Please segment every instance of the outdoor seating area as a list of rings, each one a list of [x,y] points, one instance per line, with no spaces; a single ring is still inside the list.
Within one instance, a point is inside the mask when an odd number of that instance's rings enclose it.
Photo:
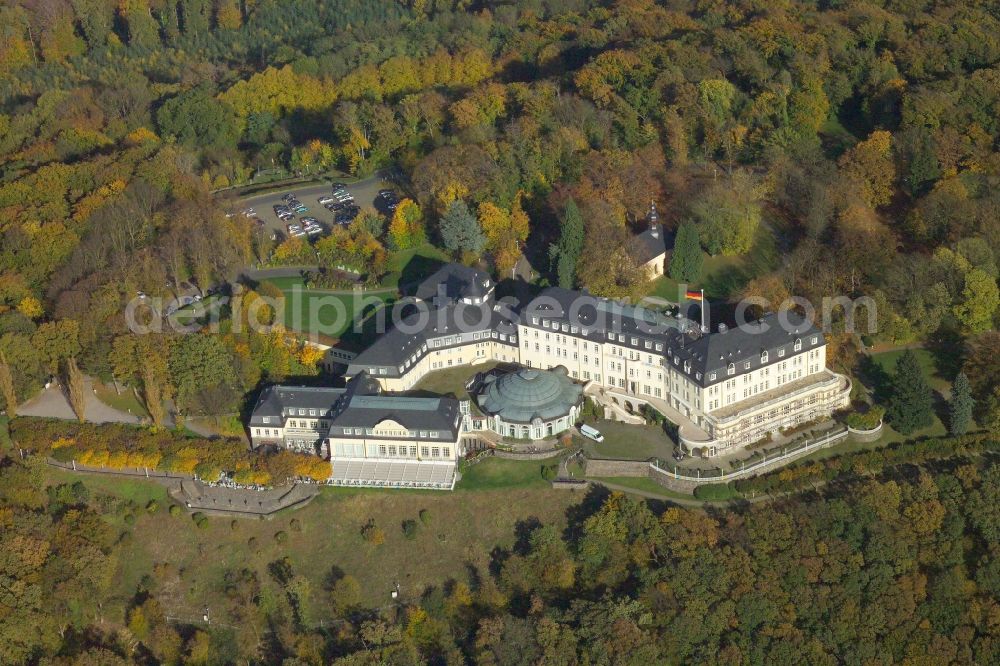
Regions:
[[[451,490],[456,482],[456,466],[452,463],[436,463],[405,461],[366,460],[335,461],[332,474],[328,482],[330,485],[356,487],[417,488]]]

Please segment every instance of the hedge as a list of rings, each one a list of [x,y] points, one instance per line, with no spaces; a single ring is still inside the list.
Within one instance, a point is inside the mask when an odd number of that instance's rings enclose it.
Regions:
[[[886,469],[902,464],[918,464],[965,455],[976,455],[989,451],[1000,451],[1000,443],[988,434],[978,433],[950,438],[939,438],[893,444],[888,446],[836,456],[819,461],[798,463],[760,476],[737,480],[734,484],[735,489],[744,494],[752,492],[790,492],[812,487],[816,483],[826,482],[846,475],[878,475]]]
[[[270,453],[249,450],[245,443],[236,439],[211,439],[190,437],[174,431],[121,424],[83,424],[53,419],[19,417],[10,424],[11,437],[21,448],[65,462],[72,460],[86,465],[119,469],[130,467],[146,467],[157,470],[197,475],[206,480],[217,480],[222,473],[231,473],[236,482],[261,485],[280,484],[292,477],[306,477],[318,480],[326,479],[330,472],[329,463],[316,456],[285,451]]]

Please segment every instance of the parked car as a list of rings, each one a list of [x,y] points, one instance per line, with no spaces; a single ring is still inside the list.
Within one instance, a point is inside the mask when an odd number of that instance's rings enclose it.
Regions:
[[[341,212],[336,215],[335,220],[336,224],[346,225],[353,221],[354,217],[347,213]]]
[[[305,224],[304,229],[305,233],[310,236],[314,236],[322,233],[322,228],[317,224]]]
[[[324,195],[318,199],[318,203],[322,205],[326,205],[327,204],[335,201],[335,197]]]
[[[287,193],[283,195],[282,195],[281,199],[286,202],[295,198],[295,195],[292,193]]]
[[[387,200],[392,199],[396,197],[396,195],[394,191],[390,189],[382,189],[378,191],[378,196],[382,198]]]
[[[290,236],[295,237],[300,237],[306,234],[299,225],[295,224],[290,224],[287,226],[287,230]]]
[[[591,439],[599,443],[604,441],[603,435],[597,429],[585,424],[580,426],[580,431],[582,435]]]
[[[333,191],[346,189],[346,184],[345,184],[341,182],[336,182],[332,184],[332,189],[335,190]]]
[[[309,209],[304,205],[300,203],[299,205],[292,207],[294,208],[292,209],[298,213],[304,213],[308,211]]]

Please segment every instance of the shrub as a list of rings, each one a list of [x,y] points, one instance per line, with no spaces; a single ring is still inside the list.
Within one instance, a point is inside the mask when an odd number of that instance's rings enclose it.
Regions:
[[[431,512],[427,509],[421,509],[419,512],[419,518],[421,523],[426,526],[431,524],[432,518]]]
[[[287,543],[288,539],[288,534],[284,531],[279,531],[273,535],[275,540],[277,544],[283,544]]]
[[[247,542],[248,548],[252,551],[256,551],[258,542],[256,537],[250,537]]]
[[[291,518],[289,525],[290,529],[295,532],[302,532],[302,527],[300,521],[296,518]]]
[[[418,523],[412,519],[407,519],[402,522],[402,531],[406,539],[411,540],[416,539],[418,531]]]
[[[234,518],[231,522],[230,526],[232,531],[233,531],[237,530],[238,526],[238,520]]]
[[[541,474],[542,478],[548,481],[555,479],[558,473],[558,465],[543,465],[541,468]]]
[[[704,484],[696,487],[694,491],[694,495],[696,499],[708,501],[715,501],[732,499],[737,496],[735,492],[728,484],[722,483],[712,483],[710,484]]]
[[[124,516],[124,520],[125,524],[131,526],[136,522],[136,516],[132,513],[126,513]]]
[[[856,411],[849,414],[846,419],[846,422],[849,427],[856,430],[871,430],[877,427],[881,421],[885,413],[885,408],[877,405],[871,407],[865,412]]]
[[[206,529],[208,526],[208,517],[201,512],[197,512],[192,515],[192,519],[195,523],[198,528],[202,529]]]
[[[181,515],[182,511],[181,507],[176,504],[171,504],[168,511],[170,515],[176,517]]]
[[[374,519],[369,519],[369,521],[362,527],[361,532],[362,537],[369,543],[376,546],[384,543],[385,537],[384,531],[376,526]]]
[[[159,502],[154,498],[147,503],[145,508],[148,513],[153,514],[159,510],[160,506]]]

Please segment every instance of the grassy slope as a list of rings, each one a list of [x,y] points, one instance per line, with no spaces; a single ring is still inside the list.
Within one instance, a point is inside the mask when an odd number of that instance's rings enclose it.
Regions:
[[[646,460],[653,458],[669,459],[675,444],[658,425],[639,426],[610,421],[602,420],[592,424],[604,435],[605,441],[600,443],[584,438],[577,438],[589,455],[599,458],[614,458],[640,460]]]
[[[79,475],[47,468],[49,483],[84,481],[93,496],[112,494],[132,501],[136,521],[105,608],[111,618],[122,609],[144,574],[152,574],[154,564],[168,564],[167,573],[156,576],[158,595],[171,617],[199,617],[207,604],[222,622],[226,614],[219,596],[222,576],[227,569],[247,567],[257,572],[265,587],[275,589],[266,565],[287,555],[296,573],[305,576],[312,585],[311,614],[315,622],[328,615],[327,579],[334,568],[358,578],[366,606],[387,604],[392,583],[399,580],[405,597],[452,579],[468,581],[468,564],[481,569],[488,565],[492,549],[513,547],[519,521],[533,521],[565,527],[567,509],[581,500],[582,494],[551,489],[539,474],[543,463],[489,459],[471,468],[455,492],[358,490],[326,488],[307,507],[282,512],[268,521],[211,516],[205,529],[198,529],[187,513],[176,517],[169,515],[165,488],[154,482],[90,475]],[[418,520],[421,509],[429,510],[430,521],[413,541],[405,539],[400,526],[405,519]],[[370,518],[385,532],[385,543],[377,547],[363,540],[359,531]],[[163,508],[151,515],[143,509],[151,499],[159,500]],[[118,529],[126,530],[122,515],[105,518]],[[279,545],[274,534],[285,531],[288,541]],[[292,525],[293,518],[301,528],[297,532]]]

